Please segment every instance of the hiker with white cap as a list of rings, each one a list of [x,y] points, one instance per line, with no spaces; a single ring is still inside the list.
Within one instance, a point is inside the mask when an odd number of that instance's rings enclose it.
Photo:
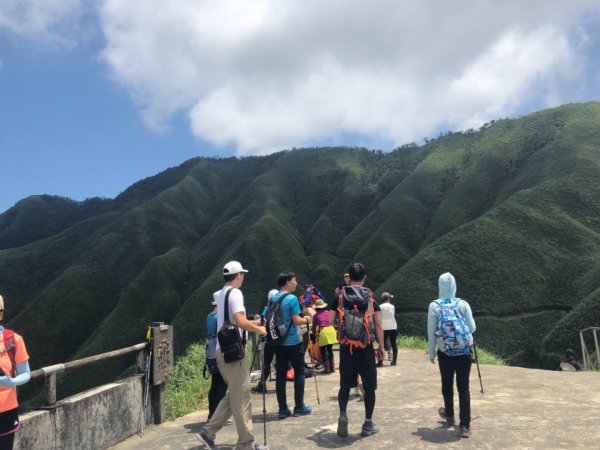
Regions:
[[[0,449],[12,449],[14,440],[15,432],[19,429],[20,425],[18,414],[17,386],[27,383],[30,379],[29,357],[22,337],[11,330],[6,329],[0,326]],[[4,301],[2,295],[0,295],[0,323],[4,318]]]
[[[393,355],[391,365],[396,367],[398,354],[397,343],[397,323],[395,317],[395,307],[390,301],[395,297],[388,292],[384,292],[381,296],[382,303],[380,304],[381,310],[381,318],[384,335],[384,341],[387,345],[388,339],[390,344]]]
[[[214,441],[216,434],[227,422],[233,414],[238,435],[237,448],[241,450],[268,450],[269,446],[264,446],[255,442],[252,420],[252,406],[249,373],[249,364],[246,356],[230,362],[225,362],[224,352],[219,346],[220,330],[216,354],[219,371],[228,385],[228,391],[217,407],[209,423],[204,426],[197,435],[198,439],[206,445],[211,450],[218,448]],[[261,319],[247,320],[243,294],[240,289],[248,272],[238,261],[230,261],[223,267],[224,286],[215,296],[217,303],[217,329],[221,330],[226,319],[231,324],[228,328],[238,327],[241,340],[245,342],[246,331],[254,332],[261,336],[266,336],[266,329],[261,324]]]

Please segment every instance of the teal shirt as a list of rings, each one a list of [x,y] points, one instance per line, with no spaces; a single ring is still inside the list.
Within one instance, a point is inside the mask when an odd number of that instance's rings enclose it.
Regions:
[[[287,293],[281,292],[281,291],[273,296],[272,301],[280,301],[281,298],[285,296],[281,308],[285,324],[289,329],[288,333],[281,345],[284,346],[290,346],[300,344],[302,341],[300,336],[298,336],[298,330],[296,326],[293,322],[292,316],[302,314],[297,296]]]

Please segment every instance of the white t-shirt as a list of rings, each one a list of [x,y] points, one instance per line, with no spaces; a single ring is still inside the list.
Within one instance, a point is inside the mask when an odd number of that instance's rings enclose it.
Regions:
[[[224,318],[224,310],[226,292],[231,289],[228,300],[229,304],[229,321],[233,324],[237,325],[235,320],[234,313],[242,312],[245,314],[244,298],[242,292],[236,288],[231,288],[228,286],[224,286],[221,290],[214,293],[213,296],[217,303],[217,331],[223,326]],[[244,339],[244,330],[240,328],[239,330],[241,338]],[[218,339],[216,347],[219,348]]]
[[[383,330],[397,330],[397,325],[395,317],[395,306],[388,302],[384,302],[380,304],[381,312],[382,326]]]

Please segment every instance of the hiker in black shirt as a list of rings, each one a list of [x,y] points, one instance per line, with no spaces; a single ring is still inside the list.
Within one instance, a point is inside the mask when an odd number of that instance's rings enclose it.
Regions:
[[[340,379],[340,386],[338,397],[340,412],[337,431],[339,437],[348,437],[348,420],[346,411],[351,389],[357,386],[358,374],[361,377],[365,393],[364,399],[365,407],[365,421],[362,427],[362,436],[368,436],[379,431],[379,426],[372,422],[372,417],[375,405],[377,384],[377,372],[375,364],[375,352],[372,341],[372,335],[376,336],[380,349],[385,355],[380,306],[374,301],[371,291],[363,286],[366,279],[366,271],[364,265],[356,262],[349,267],[350,285],[342,287],[339,296],[334,300],[330,314],[330,323],[335,323],[339,321],[340,363],[339,367]],[[357,328],[350,330],[351,322],[358,324]],[[353,332],[362,328],[362,334],[358,335]]]

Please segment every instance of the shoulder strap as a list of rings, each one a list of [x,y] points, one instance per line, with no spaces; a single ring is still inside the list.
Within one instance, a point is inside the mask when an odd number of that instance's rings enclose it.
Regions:
[[[233,289],[233,287],[230,287],[226,293],[225,297],[224,308],[224,322],[230,322],[229,313],[229,296],[231,292]]]
[[[16,365],[15,361],[16,355],[16,346],[14,338],[14,331],[12,330],[4,329],[3,334],[5,350],[9,357],[11,362],[12,368],[12,376],[16,375]]]

